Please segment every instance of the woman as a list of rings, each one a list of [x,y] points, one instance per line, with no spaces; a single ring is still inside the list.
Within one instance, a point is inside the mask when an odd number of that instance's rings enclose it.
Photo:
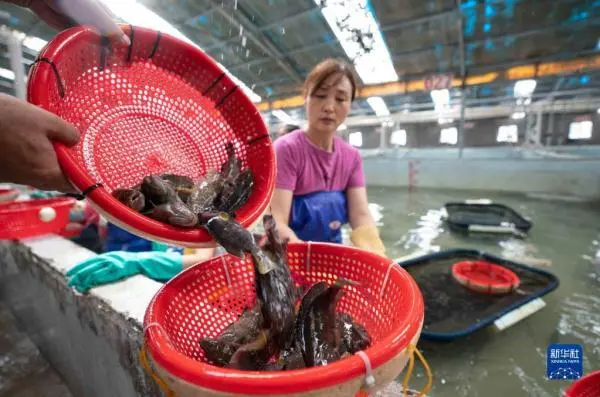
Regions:
[[[336,136],[337,129],[347,116],[355,97],[356,81],[350,68],[344,61],[327,59],[316,66],[309,74],[304,85],[304,92],[308,125],[307,130],[296,130],[277,139],[274,144],[277,162],[277,176],[276,187],[271,205],[271,211],[277,222],[282,237],[298,240],[342,243],[341,227],[349,222],[352,229],[351,240],[354,245],[383,255],[386,252],[368,207],[362,160],[360,152]]]

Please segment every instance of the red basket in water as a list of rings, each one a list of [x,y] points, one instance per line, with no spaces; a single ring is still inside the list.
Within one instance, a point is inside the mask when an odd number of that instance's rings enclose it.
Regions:
[[[255,106],[213,60],[198,48],[169,35],[145,28],[123,26],[132,43],[129,47],[111,48],[91,28],[77,27],[61,32],[47,45],[30,71],[28,86],[28,100],[74,124],[81,133],[81,140],[73,149],[57,143],[55,147],[59,161],[69,179],[80,191],[85,192],[96,209],[110,221],[142,237],[188,247],[200,247],[215,244],[204,229],[179,229],[148,218],[130,209],[113,198],[110,193],[113,189],[136,185],[148,174],[171,173],[185,175],[197,180],[211,168],[219,169],[227,158],[226,143],[232,141],[244,168],[249,167],[254,174],[255,184],[248,201],[235,215],[244,228],[252,226],[266,210],[274,188],[275,172],[275,158],[265,123]]]
[[[0,239],[22,239],[52,233],[56,233],[63,229],[68,222],[70,211],[75,202],[75,199],[69,198],[53,198],[51,199],[40,199],[27,201],[6,203],[0,204]]]
[[[564,397],[600,397],[600,370],[588,374],[579,379],[572,384],[567,390],[564,394]]]
[[[287,396],[352,396],[359,392],[365,381],[365,363],[357,354],[322,367],[278,372],[240,371],[217,367],[203,362],[203,352],[199,344],[201,337],[215,337],[227,326],[238,318],[243,309],[255,301],[254,270],[250,259],[243,260],[229,255],[223,255],[189,268],[165,284],[153,298],[147,310],[144,321],[145,345],[157,373],[177,395],[236,396],[274,395]],[[326,243],[290,243],[288,247],[288,261],[291,271],[312,283],[320,281],[334,282],[339,276],[357,282],[358,286],[347,287],[347,292],[338,303],[337,310],[347,312],[366,327],[373,340],[372,346],[364,351],[372,367],[375,381],[374,391],[384,387],[399,375],[407,362],[409,345],[416,345],[421,332],[424,316],[424,302],[417,284],[405,270],[385,258],[356,248]]]
[[[485,261],[463,261],[455,263],[452,267],[452,275],[458,282],[467,288],[477,292],[489,294],[502,294],[507,293],[515,289],[519,286],[520,280],[518,276],[510,270],[502,266]]]

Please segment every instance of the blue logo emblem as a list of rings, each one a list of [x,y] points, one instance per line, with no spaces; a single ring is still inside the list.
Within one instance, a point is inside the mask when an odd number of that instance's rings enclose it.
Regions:
[[[580,378],[583,373],[583,349],[581,345],[575,344],[553,344],[548,346],[547,351],[547,366],[546,375],[549,380],[575,380]]]

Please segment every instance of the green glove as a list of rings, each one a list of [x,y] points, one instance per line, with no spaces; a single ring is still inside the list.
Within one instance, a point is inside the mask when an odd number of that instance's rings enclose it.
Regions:
[[[172,252],[137,252],[113,251],[93,257],[77,264],[67,272],[66,276],[70,278],[68,285],[76,288],[81,294],[92,288],[101,285],[112,283],[137,274],[142,274],[157,281],[167,281],[183,270],[183,260],[181,254]]]

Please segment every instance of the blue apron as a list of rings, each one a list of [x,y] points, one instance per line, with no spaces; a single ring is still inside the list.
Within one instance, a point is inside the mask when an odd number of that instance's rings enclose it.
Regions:
[[[105,252],[116,251],[141,252],[147,252],[152,251],[152,243],[148,240],[139,237],[111,223],[108,223],[104,248]]]
[[[293,197],[289,226],[301,240],[306,241],[342,243],[341,227],[348,222],[348,218],[347,201],[345,193],[341,191],[324,191]]]

